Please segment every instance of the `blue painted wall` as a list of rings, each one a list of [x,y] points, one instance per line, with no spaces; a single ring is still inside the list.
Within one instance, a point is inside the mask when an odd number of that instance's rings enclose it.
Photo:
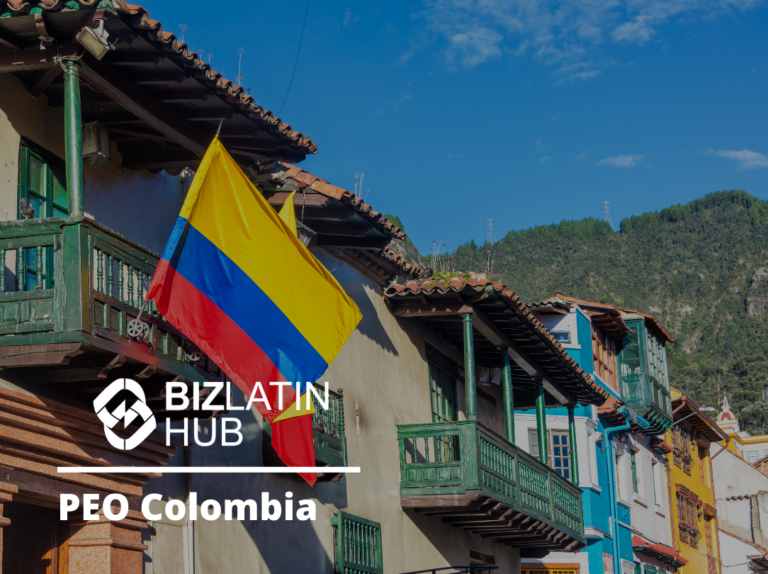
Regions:
[[[587,318],[577,311],[577,330],[578,342],[581,348],[579,349],[580,359],[575,358],[584,371],[590,374],[594,374],[594,367],[592,355],[591,330],[591,324]]]

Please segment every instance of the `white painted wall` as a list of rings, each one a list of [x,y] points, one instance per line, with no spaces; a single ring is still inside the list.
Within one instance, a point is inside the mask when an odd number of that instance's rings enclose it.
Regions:
[[[633,530],[653,542],[671,546],[673,543],[670,526],[667,481],[662,462],[662,457],[653,452],[649,447],[649,438],[639,433],[631,433],[629,437],[631,448],[635,453],[635,457],[638,482],[638,493],[631,492],[631,517]],[[654,500],[654,484],[656,492],[656,500]],[[630,474],[629,486],[632,487]]]
[[[722,529],[719,531],[720,549],[720,553],[723,574],[752,574],[752,570],[749,567],[749,560],[746,556],[752,556],[759,555],[760,551],[753,546]]]

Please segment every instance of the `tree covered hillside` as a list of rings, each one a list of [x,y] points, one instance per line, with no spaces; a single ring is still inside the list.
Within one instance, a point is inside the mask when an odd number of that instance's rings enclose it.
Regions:
[[[461,246],[454,257],[442,263],[447,269],[485,271],[489,248],[493,260],[492,279],[505,283],[528,302],[538,301],[559,291],[583,299],[612,303],[655,315],[677,341],[669,350],[674,384],[698,401],[712,405],[721,403],[723,391],[728,391],[734,411],[764,400],[768,367],[764,357],[768,356],[768,203],[741,191],[716,192],[693,202],[622,220],[621,231],[614,233],[608,224],[591,218],[511,232],[498,243],[480,248],[472,242]],[[742,423],[759,432],[768,422],[768,403],[762,402],[741,415]]]

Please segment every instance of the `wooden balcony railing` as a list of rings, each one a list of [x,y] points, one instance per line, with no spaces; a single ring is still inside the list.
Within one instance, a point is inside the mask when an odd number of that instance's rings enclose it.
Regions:
[[[22,359],[9,348],[26,346],[30,352],[54,357],[57,352],[33,347],[54,345],[65,346],[81,345],[89,351],[78,350],[74,356],[94,350],[110,358],[120,354],[126,360],[152,367],[143,374],[159,371],[191,381],[224,380],[222,371],[205,356],[193,363],[189,356],[194,347],[178,330],[164,320],[151,305],[141,318],[151,327],[148,338],[142,341],[131,340],[126,333],[129,321],[136,317],[158,262],[156,254],[92,220],[81,218],[55,218],[0,222],[0,295],[0,366],[11,368],[47,365],[39,359]],[[15,267],[16,281],[9,280],[7,266]],[[69,364],[64,360],[50,364]]]
[[[551,550],[566,549],[572,551],[585,546],[581,496],[580,489],[496,433],[476,421],[406,425],[398,425],[401,471],[401,504],[405,507],[437,507],[449,501],[451,506],[466,506],[468,518],[464,520],[451,518],[451,522],[469,529],[475,523],[477,532],[495,533],[497,541],[516,546],[525,546]],[[488,518],[477,518],[478,511],[484,504],[489,509]],[[531,530],[531,524],[540,524]],[[449,511],[456,515],[456,508]]]
[[[347,467],[347,456],[344,417],[343,389],[336,391],[329,390],[329,408],[325,409],[317,398],[312,394],[313,401],[316,411],[312,416],[313,420],[313,436],[315,451],[315,457],[317,466]],[[264,421],[264,432],[270,440],[264,440],[263,457],[265,466],[283,466],[283,464],[271,446],[271,425]],[[326,481],[338,479],[343,475],[339,474],[318,476],[318,479]]]

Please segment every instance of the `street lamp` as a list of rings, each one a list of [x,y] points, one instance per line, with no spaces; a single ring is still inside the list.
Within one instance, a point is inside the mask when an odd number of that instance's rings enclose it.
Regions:
[[[687,419],[693,416],[702,412],[714,412],[717,410],[713,407],[700,407],[697,412],[692,413],[681,419],[680,420],[675,422],[672,426],[674,426]]]

